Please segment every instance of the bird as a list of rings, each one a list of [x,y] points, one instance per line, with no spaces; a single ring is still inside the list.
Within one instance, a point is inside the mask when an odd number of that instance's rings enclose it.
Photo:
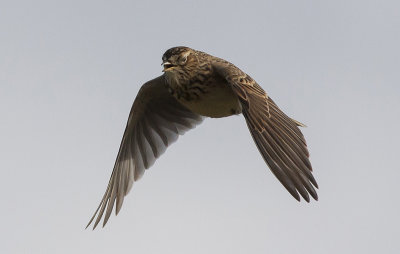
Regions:
[[[181,135],[200,124],[206,118],[219,118],[242,114],[246,122],[251,135],[262,157],[274,175],[294,198],[300,202],[300,195],[305,201],[310,202],[310,196],[318,201],[317,189],[318,185],[313,175],[306,141],[299,127],[306,127],[302,123],[291,118],[284,113],[255,80],[233,64],[221,58],[184,46],[169,48],[162,56],[163,74],[151,80],[142,85],[133,103],[108,185],[99,205],[86,227],[93,223],[94,230],[104,215],[103,226],[105,226],[112,212],[114,205],[116,216],[119,212],[125,197],[131,189],[134,182],[140,179],[146,169],[150,168],[158,157]]]

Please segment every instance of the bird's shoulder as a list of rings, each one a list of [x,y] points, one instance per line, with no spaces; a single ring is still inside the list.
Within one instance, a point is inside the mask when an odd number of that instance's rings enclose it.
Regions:
[[[242,98],[247,100],[247,93],[252,93],[261,97],[262,99],[267,97],[266,93],[258,83],[248,74],[232,63],[224,59],[212,56],[211,60],[211,65],[215,74],[220,76],[224,79],[233,87],[235,92]]]

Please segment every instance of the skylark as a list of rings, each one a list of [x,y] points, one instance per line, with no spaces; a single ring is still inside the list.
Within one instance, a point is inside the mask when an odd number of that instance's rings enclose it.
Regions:
[[[132,106],[111,177],[108,186],[99,206],[87,226],[91,224],[97,215],[93,228],[96,227],[105,212],[103,226],[107,223],[115,203],[117,215],[120,210],[125,196],[130,190],[132,186],[166,149],[171,144],[176,141],[178,137],[202,122],[205,117],[218,118],[225,117],[242,113],[258,150],[273,173],[294,198],[300,201],[300,195],[309,203],[309,193],[316,201],[318,197],[314,187],[319,188],[314,178],[305,139],[298,126],[305,126],[283,113],[269,96],[251,77],[229,62],[202,52],[186,47],[175,47],[166,51],[162,57],[163,70],[164,74],[144,84],[141,88]]]

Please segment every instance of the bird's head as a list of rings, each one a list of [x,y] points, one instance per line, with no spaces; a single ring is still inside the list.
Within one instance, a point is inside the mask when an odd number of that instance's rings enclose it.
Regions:
[[[174,47],[169,49],[163,54],[162,58],[163,72],[181,72],[185,70],[186,69],[190,69],[191,66],[197,65],[197,62],[196,51],[190,48],[182,46],[178,46],[180,47]]]

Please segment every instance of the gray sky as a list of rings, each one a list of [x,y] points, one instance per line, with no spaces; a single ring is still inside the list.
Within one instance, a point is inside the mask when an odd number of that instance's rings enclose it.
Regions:
[[[0,158],[2,200],[1,253],[177,253],[398,253],[400,248],[399,158],[400,126],[400,22],[398,1],[231,1],[217,2],[205,0],[194,3],[171,0],[156,3],[146,1],[1,1],[0,8]],[[185,45],[229,60],[256,79],[286,113],[309,126],[304,132],[309,145],[315,176],[320,186],[318,202],[296,202],[268,169],[253,143],[242,116],[220,119],[208,119],[200,126],[179,139],[132,188],[118,217],[112,216],[106,227],[91,231],[84,228],[103,195],[110,175],[131,105],[141,84],[161,74],[161,56],[166,49],[179,45]]]

